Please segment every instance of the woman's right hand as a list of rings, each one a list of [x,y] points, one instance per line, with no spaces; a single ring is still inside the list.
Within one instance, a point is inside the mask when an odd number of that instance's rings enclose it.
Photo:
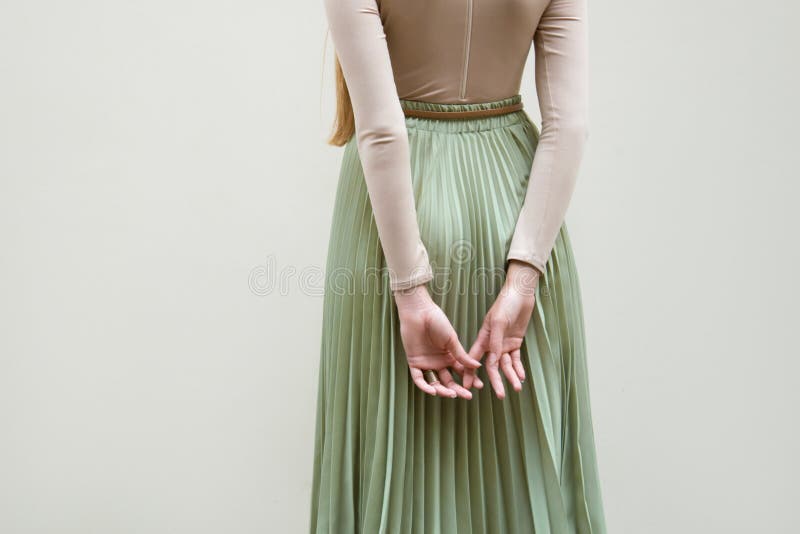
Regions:
[[[454,398],[458,396],[467,399],[473,398],[471,392],[456,382],[448,368],[452,367],[472,369],[480,367],[480,362],[468,355],[459,340],[456,332],[443,310],[434,303],[425,285],[421,284],[409,289],[394,291],[400,322],[400,332],[412,379],[419,389],[429,394]],[[433,370],[438,376],[439,383],[429,384],[422,373],[427,370]]]

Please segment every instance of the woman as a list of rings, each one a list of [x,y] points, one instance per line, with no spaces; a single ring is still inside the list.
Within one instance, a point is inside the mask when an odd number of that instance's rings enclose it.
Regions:
[[[314,533],[604,533],[605,529],[590,410],[581,301],[576,270],[564,220],[587,137],[587,0],[324,0],[337,57],[338,113],[332,144],[345,145],[327,260],[310,528]],[[542,124],[541,133],[521,108],[520,84],[531,41],[535,49],[536,81]],[[488,380],[492,391],[479,392]]]

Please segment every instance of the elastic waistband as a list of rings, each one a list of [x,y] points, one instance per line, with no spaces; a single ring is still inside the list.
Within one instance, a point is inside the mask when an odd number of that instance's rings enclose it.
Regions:
[[[520,94],[515,96],[500,100],[480,103],[437,103],[408,100],[400,100],[404,113],[407,117],[411,117],[432,119],[453,120],[482,118],[507,114],[523,110],[523,105]]]
[[[406,116],[407,126],[422,129],[445,131],[470,131],[490,129],[506,126],[528,120],[527,114],[523,111],[522,96],[518,94],[500,100],[474,103],[441,103],[404,99],[400,99],[401,106]]]

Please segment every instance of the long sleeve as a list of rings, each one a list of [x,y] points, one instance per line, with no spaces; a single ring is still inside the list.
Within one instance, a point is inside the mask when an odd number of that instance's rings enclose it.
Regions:
[[[384,252],[392,290],[408,288],[431,280],[433,276],[426,248],[421,239],[412,187],[409,144],[404,115],[397,92],[385,34],[377,5],[375,0],[324,0],[330,33],[349,92],[354,113],[356,141],[380,241]]]
[[[588,134],[588,85],[587,0],[551,0],[544,12],[533,37],[535,53],[535,78],[542,120],[541,133],[534,157],[523,207],[519,215],[507,257],[531,264],[543,273],[566,213],[574,188]]]

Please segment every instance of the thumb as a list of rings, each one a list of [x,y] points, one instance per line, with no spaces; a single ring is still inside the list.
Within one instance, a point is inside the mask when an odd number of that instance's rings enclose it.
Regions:
[[[503,352],[503,343],[506,323],[498,319],[497,320],[493,319],[491,322],[491,328],[489,344],[489,351],[499,358]]]
[[[447,349],[456,360],[466,367],[473,368],[481,367],[481,362],[467,354],[460,342],[454,330],[449,338],[448,337]]]
[[[477,360],[481,360],[483,357],[488,347],[489,335],[489,331],[484,324],[481,328],[476,339],[471,347],[469,351],[469,356]]]

